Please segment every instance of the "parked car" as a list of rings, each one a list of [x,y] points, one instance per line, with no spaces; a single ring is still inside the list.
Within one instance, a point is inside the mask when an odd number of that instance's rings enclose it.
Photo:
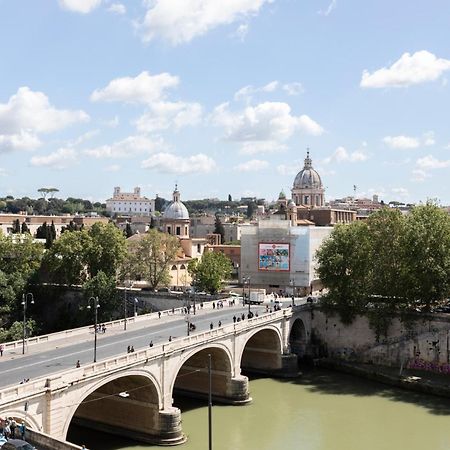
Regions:
[[[17,439],[11,439],[2,445],[1,449],[4,450],[36,450],[36,448],[27,442],[23,440]]]

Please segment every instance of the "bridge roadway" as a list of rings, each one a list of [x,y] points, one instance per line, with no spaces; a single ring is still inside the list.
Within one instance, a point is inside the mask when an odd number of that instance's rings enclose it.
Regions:
[[[24,379],[31,379],[54,374],[75,367],[78,359],[82,365],[92,363],[93,359],[94,339],[94,334],[92,329],[83,334],[40,344],[35,344],[28,346],[25,356],[21,354],[21,347],[13,351],[5,351],[4,355],[0,360],[0,389],[20,383]],[[144,322],[128,323],[127,330],[110,328],[104,333],[97,333],[97,362],[127,351],[127,346],[132,345],[135,350],[149,346],[151,340],[154,345],[168,342],[169,336],[173,338],[187,336],[187,326],[185,315],[178,312],[174,314],[164,315],[160,319],[156,318]],[[191,333],[201,332],[209,329],[212,322],[215,329],[221,320],[223,326],[233,323],[233,315],[239,316],[248,312],[248,306],[237,305],[229,306],[224,301],[224,307],[213,309],[205,303],[205,309],[197,308],[195,315],[190,314],[189,319],[196,327],[196,331]],[[251,305],[251,310],[262,315],[267,307]]]

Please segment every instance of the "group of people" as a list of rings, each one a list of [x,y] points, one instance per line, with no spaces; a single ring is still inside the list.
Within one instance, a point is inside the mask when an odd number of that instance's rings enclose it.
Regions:
[[[127,348],[127,353],[133,353],[135,350],[133,345],[130,346],[130,344]]]
[[[26,426],[23,421],[18,424],[14,418],[11,417],[7,418],[0,418],[0,433],[7,439],[14,439],[20,437],[21,439],[25,439]]]
[[[102,334],[106,333],[106,325],[104,324],[98,324],[96,329],[96,333],[104,333]]]

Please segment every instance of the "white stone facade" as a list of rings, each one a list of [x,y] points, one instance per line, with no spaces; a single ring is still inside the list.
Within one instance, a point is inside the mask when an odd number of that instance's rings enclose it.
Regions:
[[[139,187],[135,187],[132,193],[121,192],[120,187],[115,187],[113,197],[106,201],[106,208],[111,214],[128,215],[144,215],[149,216],[155,209],[155,200],[142,196]]]

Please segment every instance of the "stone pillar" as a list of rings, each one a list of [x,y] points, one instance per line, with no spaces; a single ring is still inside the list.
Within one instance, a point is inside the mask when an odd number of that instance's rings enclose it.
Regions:
[[[228,403],[235,405],[240,405],[248,403],[252,400],[249,394],[249,386],[248,377],[241,375],[228,379],[226,387],[226,399]]]
[[[158,419],[159,425],[159,429],[158,444],[163,445],[174,445],[184,443],[187,439],[182,431],[181,422],[181,412],[178,408],[172,407],[164,410],[159,411],[159,415]]]
[[[298,367],[298,356],[292,353],[287,354],[283,354],[281,358],[282,358],[282,368],[278,371],[277,376],[284,378],[290,378],[298,376],[299,372]]]

